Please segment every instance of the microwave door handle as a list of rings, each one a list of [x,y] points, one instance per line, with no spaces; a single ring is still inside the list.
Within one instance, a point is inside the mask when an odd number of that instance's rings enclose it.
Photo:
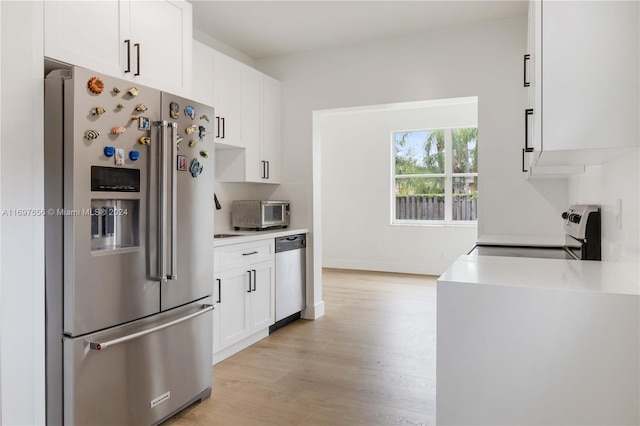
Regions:
[[[169,123],[169,127],[171,128],[171,160],[169,163],[169,167],[171,167],[171,250],[170,254],[171,258],[171,269],[167,279],[172,280],[177,280],[177,200],[177,168],[173,163],[173,159],[177,158],[176,152],[177,146],[177,123]]]

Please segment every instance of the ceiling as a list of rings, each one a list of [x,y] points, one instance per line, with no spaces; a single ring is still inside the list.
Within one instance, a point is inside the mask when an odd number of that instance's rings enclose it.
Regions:
[[[194,28],[255,59],[298,53],[314,49],[326,48],[431,31],[450,26],[460,26],[485,21],[497,20],[527,15],[528,0],[506,1],[459,1],[455,0],[439,1],[217,1],[190,0],[193,6],[193,18]]]

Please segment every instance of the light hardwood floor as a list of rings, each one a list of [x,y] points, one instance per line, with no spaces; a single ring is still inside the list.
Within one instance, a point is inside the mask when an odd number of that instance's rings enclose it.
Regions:
[[[299,320],[273,333],[267,338],[214,366],[214,383],[211,398],[187,408],[164,424],[172,426],[191,425],[223,425],[227,426],[262,425],[435,425],[435,350],[436,292],[435,277],[326,269],[323,274],[323,297],[325,304],[325,316],[315,321]]]

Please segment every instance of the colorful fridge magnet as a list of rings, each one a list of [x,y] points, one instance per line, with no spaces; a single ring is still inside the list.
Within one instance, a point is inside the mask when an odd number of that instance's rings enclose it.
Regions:
[[[129,89],[128,92],[131,97],[135,97],[138,96],[139,92],[139,90],[135,87],[133,87]]]
[[[176,119],[180,118],[179,117],[179,108],[180,108],[178,103],[174,101],[175,102],[171,102],[169,106],[170,108],[170,114],[171,118]]]
[[[198,142],[193,140],[190,140],[188,145],[190,146],[188,147],[194,147],[198,145]]]
[[[208,151],[200,151],[200,155],[204,158],[208,158]]]
[[[94,130],[86,130],[84,134],[84,139],[90,141],[97,139],[100,134],[98,131]]]
[[[89,79],[87,86],[90,91],[95,94],[100,94],[103,92],[104,88],[104,83],[100,78],[96,77],[93,77]]]
[[[204,136],[207,134],[206,130],[204,126],[200,126],[198,127],[199,137],[200,141],[202,141]]]
[[[177,158],[177,170],[182,171],[186,171],[187,169],[187,158],[186,156],[178,155]]]
[[[125,150],[121,148],[117,148],[115,151],[115,165],[124,165],[125,161]]]
[[[138,139],[139,143],[143,145],[150,145],[151,141],[151,139],[150,138],[146,136],[143,136]]]
[[[176,139],[176,149],[178,150],[180,149],[180,145],[183,140],[184,139],[182,135],[178,135]]]
[[[123,134],[126,130],[125,128],[121,126],[116,126],[118,127],[114,127],[111,129],[111,133],[115,135],[119,135]]]
[[[190,106],[185,107],[184,114],[189,117],[193,120],[195,117],[195,109],[194,107],[189,105]]]
[[[196,178],[197,177],[202,173],[203,167],[196,158],[194,158],[191,163],[189,170],[191,173],[192,177]]]
[[[124,109],[125,108],[124,104],[120,103],[119,102],[116,106],[117,109],[120,110]]]
[[[132,161],[136,161],[138,160],[140,155],[139,151],[135,150],[133,150],[129,152],[129,159]]]
[[[150,121],[148,117],[144,117],[140,116],[142,117],[138,117],[138,129],[141,130],[149,130],[150,128]]]
[[[121,90],[116,86],[114,86],[112,90],[113,93],[116,94],[120,93]]]
[[[185,133],[189,135],[197,131],[198,131],[198,126],[194,125],[191,125],[185,129]]]
[[[207,122],[211,122],[210,121],[209,117],[205,114],[202,115],[198,118],[206,120]]]
[[[116,150],[115,149],[113,146],[105,146],[103,150],[105,157],[109,158],[114,156]]]
[[[106,112],[104,108],[100,106],[93,108],[90,110],[90,114],[94,116],[97,115],[99,115],[98,116],[103,114]]]
[[[143,104],[141,103],[136,106],[135,110],[141,112],[147,111],[148,108]]]

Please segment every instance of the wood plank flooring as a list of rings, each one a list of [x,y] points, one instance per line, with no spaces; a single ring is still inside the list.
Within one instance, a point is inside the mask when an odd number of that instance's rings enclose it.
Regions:
[[[267,338],[214,366],[214,382],[211,398],[190,407],[165,422],[165,426],[202,425],[248,426],[253,425],[435,425],[435,384],[436,278],[425,276],[325,269],[323,273],[323,297],[325,304],[325,316],[315,321],[299,320],[273,333]]]

